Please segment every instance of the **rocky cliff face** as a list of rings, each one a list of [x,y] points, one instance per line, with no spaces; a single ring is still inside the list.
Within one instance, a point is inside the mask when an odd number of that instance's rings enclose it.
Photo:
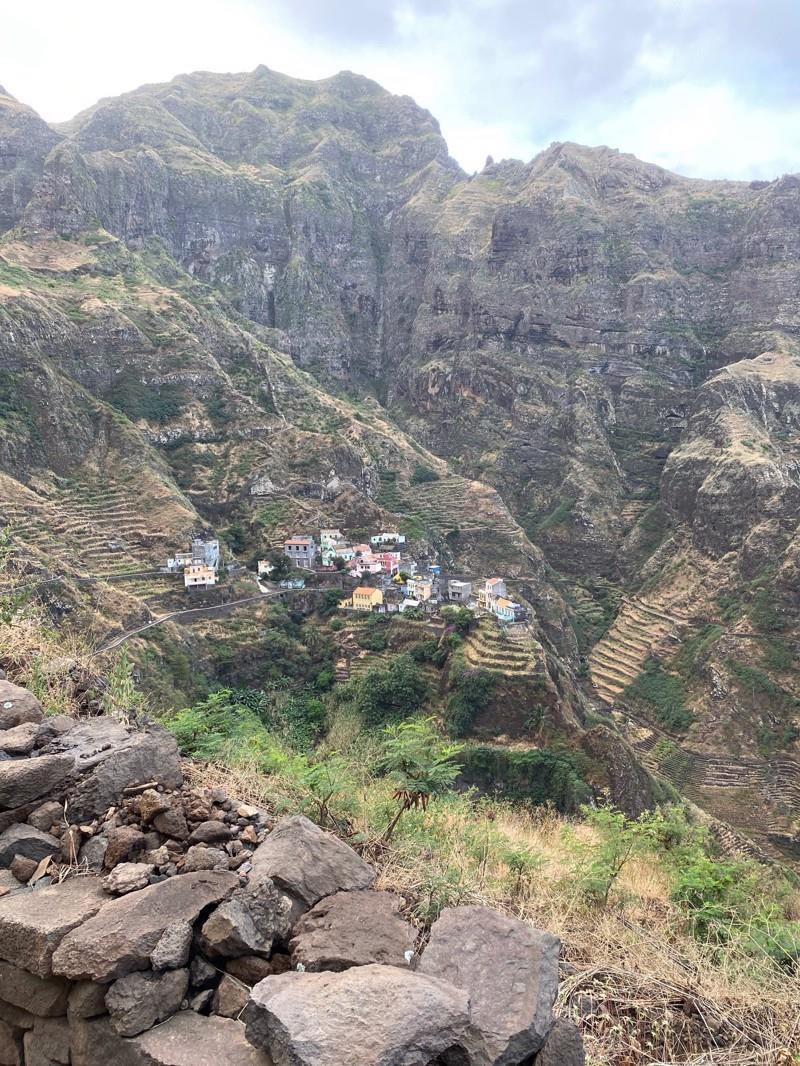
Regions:
[[[107,100],[55,130],[6,94],[0,96],[0,447],[11,517],[24,520],[39,507],[53,508],[69,532],[76,491],[102,502],[98,482],[113,483],[126,515],[145,475],[150,530],[124,525],[122,539],[145,559],[146,532],[171,536],[205,521],[226,521],[253,537],[266,525],[275,537],[299,520],[364,521],[394,511],[451,562],[509,573],[537,610],[537,635],[573,678],[591,650],[589,697],[622,706],[641,671],[662,671],[680,685],[694,722],[644,698],[628,704],[616,726],[638,721],[645,734],[630,736],[654,769],[664,769],[650,751],[676,745],[690,761],[718,751],[754,763],[769,811],[782,804],[780,834],[791,836],[795,804],[781,782],[795,773],[796,680],[789,641],[797,619],[797,452],[800,181],[793,177],[751,184],[688,180],[609,149],[556,144],[528,164],[506,160],[468,178],[450,158],[434,118],[414,104],[350,73],[310,84],[261,68],[244,75],[193,74]],[[441,476],[421,493],[409,481],[420,460]],[[746,696],[746,669],[760,671],[760,695]],[[575,692],[571,716],[585,713]]]

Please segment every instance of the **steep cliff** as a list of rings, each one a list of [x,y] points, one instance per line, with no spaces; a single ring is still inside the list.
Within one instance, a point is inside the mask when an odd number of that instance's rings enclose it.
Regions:
[[[691,181],[607,148],[555,144],[531,162],[504,161],[468,178],[450,158],[435,119],[412,102],[349,72],[312,84],[259,67],[247,75],[192,74],[101,102],[56,130],[0,91],[0,451],[6,520],[14,519],[36,565],[84,576],[151,562],[194,527],[222,526],[240,553],[256,552],[297,523],[340,522],[352,526],[399,514],[448,564],[506,573],[534,608],[536,636],[548,651],[572,728],[586,722],[587,702],[597,702],[603,729],[626,733],[647,765],[713,808],[719,793],[726,819],[749,828],[766,817],[783,844],[796,836],[797,694],[792,641],[798,619],[798,328],[800,180],[749,183]],[[726,794],[729,759],[749,767],[758,804]],[[440,476],[419,490],[411,476],[420,461]]]

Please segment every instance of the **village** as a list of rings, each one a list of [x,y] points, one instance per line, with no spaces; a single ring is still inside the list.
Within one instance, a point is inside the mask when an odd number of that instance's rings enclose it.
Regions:
[[[344,593],[337,606],[342,611],[389,614],[413,611],[423,615],[437,615],[442,606],[460,606],[489,613],[505,624],[524,622],[527,617],[526,607],[510,598],[505,578],[494,576],[477,580],[467,574],[446,572],[440,565],[427,562],[420,564],[411,552],[405,534],[395,531],[381,531],[370,536],[368,542],[351,543],[340,528],[320,529],[318,539],[309,534],[294,534],[283,541],[281,552],[257,561],[257,576],[260,589],[266,591],[263,581],[284,590],[302,590],[311,582],[329,584],[333,578]],[[218,584],[223,563],[219,539],[194,537],[188,551],[177,552],[166,560],[166,572],[183,575],[184,588],[188,590],[208,589]]]

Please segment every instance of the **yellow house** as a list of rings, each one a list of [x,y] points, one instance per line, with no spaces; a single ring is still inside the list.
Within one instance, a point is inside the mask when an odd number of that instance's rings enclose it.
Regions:
[[[384,598],[383,593],[380,589],[363,586],[359,586],[353,590],[352,599],[352,607],[357,610],[371,611],[373,607],[384,603]]]

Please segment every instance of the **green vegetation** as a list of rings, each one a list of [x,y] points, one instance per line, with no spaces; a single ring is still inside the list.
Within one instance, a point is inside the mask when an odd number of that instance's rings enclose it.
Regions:
[[[402,815],[407,811],[419,808],[424,812],[432,798],[443,795],[451,788],[460,770],[455,760],[462,750],[460,745],[443,742],[431,718],[409,720],[385,729],[383,751],[377,767],[387,775],[395,790],[394,795],[399,808],[382,837],[387,842],[392,836]]]
[[[409,654],[401,654],[392,659],[388,666],[374,666],[362,676],[352,679],[338,690],[337,698],[340,703],[350,703],[368,727],[418,714],[429,695],[429,687],[418,667]]]
[[[416,464],[413,469],[410,479],[410,485],[416,485],[438,481],[439,479],[439,474],[429,467],[422,464]]]
[[[451,693],[445,709],[445,720],[451,733],[457,737],[464,737],[469,733],[476,717],[490,703],[496,680],[496,676],[483,669],[469,669],[462,667],[454,672],[451,682]]]
[[[577,501],[577,497],[569,497],[561,500],[551,513],[529,521],[527,525],[530,535],[534,537],[567,523],[570,519]]]
[[[522,751],[476,744],[465,747],[462,757],[463,765],[462,775],[465,782],[508,799],[534,806],[551,804],[562,813],[572,812],[589,799],[589,789],[582,776],[576,757],[570,753],[562,753],[547,749],[534,749]]]
[[[675,660],[675,666],[683,676],[688,678],[706,659],[711,649],[726,630],[723,626],[715,624],[709,624],[700,631],[685,639]]]
[[[684,683],[680,677],[666,673],[660,663],[654,659],[649,659],[636,679],[626,687],[623,693],[624,698],[643,704],[650,708],[659,722],[667,728],[681,732],[686,731],[694,719],[693,713],[684,705],[686,697]]]
[[[141,373],[132,368],[126,368],[117,375],[113,388],[108,396],[108,402],[119,409],[132,421],[142,420],[159,424],[166,423],[179,415],[183,406],[183,400],[178,386],[168,384],[153,386],[148,386],[142,379]]]

